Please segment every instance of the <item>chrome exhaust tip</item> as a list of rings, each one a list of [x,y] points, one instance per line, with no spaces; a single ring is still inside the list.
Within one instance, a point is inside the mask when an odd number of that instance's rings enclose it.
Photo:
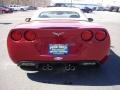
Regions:
[[[65,66],[65,70],[68,71],[72,70],[71,69],[70,66]]]
[[[47,66],[43,66],[42,69],[42,70],[46,71],[44,70],[47,70]]]
[[[47,69],[51,71],[52,69],[53,71],[53,67],[52,66],[48,66]]]
[[[72,66],[70,67],[71,71],[75,71],[76,70],[75,66]]]

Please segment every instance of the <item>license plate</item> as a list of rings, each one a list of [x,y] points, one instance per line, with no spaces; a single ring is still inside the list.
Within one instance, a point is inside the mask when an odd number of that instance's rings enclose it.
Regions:
[[[68,54],[68,45],[66,44],[49,44],[49,53],[55,55],[63,55]]]

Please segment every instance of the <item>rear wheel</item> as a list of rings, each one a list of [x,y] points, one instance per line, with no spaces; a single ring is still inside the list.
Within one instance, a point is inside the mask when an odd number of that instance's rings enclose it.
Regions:
[[[89,10],[88,13],[92,13],[92,10]]]
[[[97,64],[93,66],[96,68],[100,68],[101,64],[100,63],[95,63]]]
[[[116,8],[116,12],[119,12],[119,8]]]

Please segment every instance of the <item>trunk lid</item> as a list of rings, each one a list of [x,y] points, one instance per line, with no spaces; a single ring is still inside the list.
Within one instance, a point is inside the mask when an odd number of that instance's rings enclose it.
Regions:
[[[53,50],[64,50],[60,52],[63,52],[63,54],[74,54],[81,53],[78,51],[80,51],[82,44],[80,36],[81,30],[77,28],[65,27],[51,27],[49,28],[42,28],[38,30],[36,30],[38,36],[37,37],[37,42],[35,47],[38,49],[41,54],[51,54],[50,51],[53,52],[55,51]],[[60,48],[61,47],[63,48]],[[52,50],[54,51],[51,51]]]

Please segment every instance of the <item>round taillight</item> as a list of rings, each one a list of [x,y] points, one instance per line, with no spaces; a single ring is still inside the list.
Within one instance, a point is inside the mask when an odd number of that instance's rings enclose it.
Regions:
[[[25,31],[24,37],[27,41],[31,41],[35,40],[36,36],[35,32],[31,31],[27,31],[26,33]]]
[[[93,33],[90,31],[83,31],[81,35],[82,40],[87,41],[91,40],[93,36]]]
[[[105,39],[107,35],[105,31],[99,31],[97,32],[96,32],[95,36],[96,40],[101,41],[105,40]]]
[[[21,32],[19,31],[13,31],[11,34],[11,36],[12,40],[17,41],[21,40],[22,36]]]

